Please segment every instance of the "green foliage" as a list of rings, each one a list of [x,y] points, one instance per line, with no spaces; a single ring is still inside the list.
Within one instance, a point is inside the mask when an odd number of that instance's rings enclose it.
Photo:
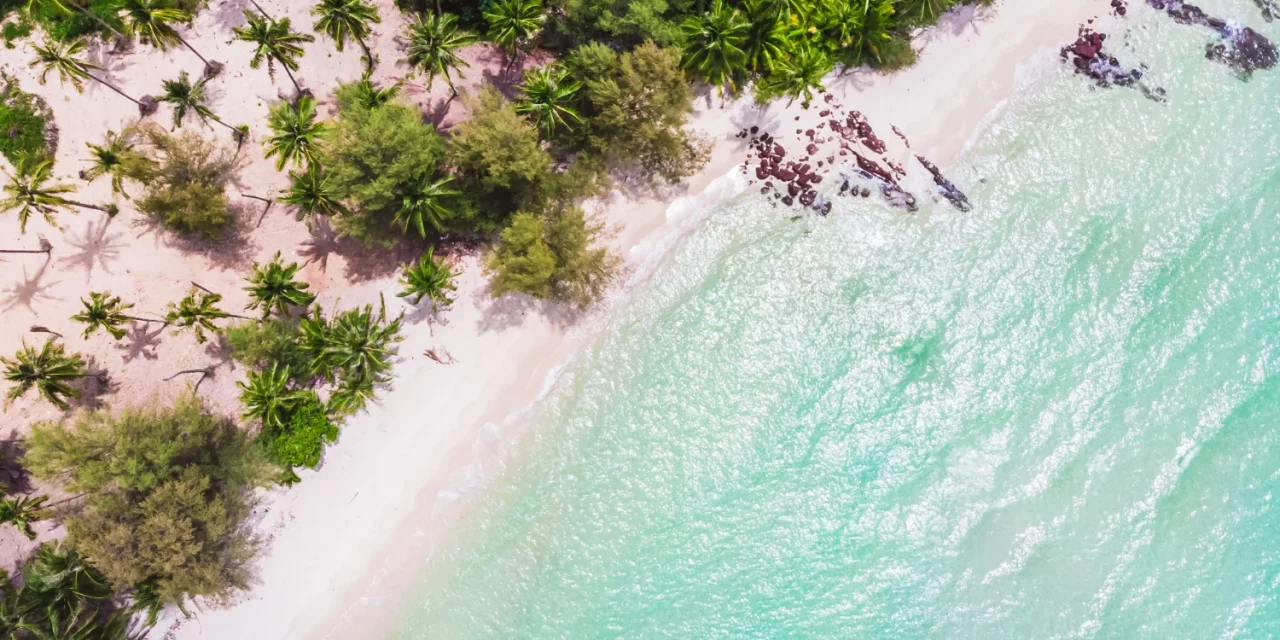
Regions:
[[[65,347],[50,337],[39,351],[24,343],[12,360],[0,356],[0,362],[5,368],[4,378],[13,384],[6,396],[8,402],[12,402],[33,388],[46,400],[58,408],[66,410],[69,406],[65,398],[79,398],[82,394],[67,383],[85,377],[88,372],[84,359],[77,353],[67,354]]]
[[[46,519],[53,513],[43,507],[48,499],[46,495],[33,498],[22,496],[14,498],[6,498],[0,499],[0,524],[10,524],[14,526],[30,540],[35,540],[36,534],[31,525],[34,522]]]
[[[61,82],[70,82],[78,92],[83,92],[84,80],[92,78],[90,71],[101,68],[82,59],[86,44],[85,40],[77,38],[65,41],[46,39],[43,44],[32,46],[37,55],[28,65],[32,67],[40,67],[39,84],[45,84],[49,73],[56,72]]]
[[[276,65],[278,63],[292,79],[292,72],[298,70],[298,59],[305,53],[300,45],[315,41],[313,36],[292,31],[290,18],[272,19],[247,9],[243,9],[247,25],[233,29],[235,39],[251,43],[256,47],[250,62],[251,69],[259,69],[265,60],[269,74],[274,82]]]
[[[0,82],[4,83],[0,91],[0,152],[14,166],[21,158],[52,159],[55,151],[55,140],[45,136],[52,119],[52,113],[42,99],[21,90],[17,82],[7,76],[0,75]]]
[[[314,374],[338,385],[330,399],[330,407],[340,413],[349,413],[358,409],[375,396],[375,387],[388,381],[396,343],[403,339],[400,333],[402,317],[388,321],[383,303],[375,315],[371,305],[341,312],[327,321],[318,307],[313,307],[312,315],[302,319],[299,325],[300,343],[312,358],[310,369]]]
[[[336,95],[340,113],[330,133],[321,143],[318,163],[325,167],[334,193],[347,205],[334,219],[335,226],[342,235],[356,238],[368,244],[388,243],[401,235],[392,224],[403,203],[404,195],[427,179],[436,179],[444,154],[444,143],[432,126],[424,122],[418,109],[394,101],[370,109],[363,100],[360,82],[341,86]]]
[[[332,180],[330,174],[322,169],[318,164],[311,164],[304,172],[289,171],[290,187],[281,192],[280,202],[296,207],[296,219],[305,221],[310,225],[314,217],[318,215],[329,217],[347,212],[342,203],[343,193]]]
[[[315,468],[319,465],[325,444],[337,441],[338,428],[329,418],[324,404],[318,400],[313,392],[306,392],[289,413],[287,420],[278,425],[264,427],[256,438],[268,460],[286,469],[286,484],[298,481],[293,467]]]
[[[567,69],[557,63],[526,71],[524,83],[519,87],[522,97],[515,103],[515,111],[519,114],[528,117],[537,127],[545,139],[551,139],[558,129],[571,129],[575,123],[581,123],[581,118],[573,105],[577,100],[582,83],[569,79]]]
[[[111,590],[101,573],[89,565],[75,549],[60,543],[44,543],[22,567],[22,588],[14,588],[6,572],[0,571],[0,635],[7,640],[141,640],[143,634],[136,632],[126,612],[115,610]]]
[[[190,14],[173,6],[165,0],[121,0],[121,15],[129,34],[163,51],[179,43],[182,39],[171,25],[175,23],[188,23],[193,18]]]
[[[396,296],[408,299],[412,298],[411,303],[417,306],[425,296],[431,301],[433,308],[450,305],[453,301],[448,293],[457,289],[452,281],[454,274],[449,266],[442,260],[435,259],[433,247],[429,247],[417,264],[408,266],[402,275],[400,282],[404,289]]]
[[[244,366],[254,368],[267,368],[273,363],[278,363],[289,370],[292,375],[305,377],[310,369],[310,358],[299,343],[299,333],[295,325],[281,320],[269,319],[262,321],[248,321],[226,327],[225,340],[230,349],[230,357]]]
[[[447,177],[433,180],[428,176],[423,176],[419,181],[403,188],[401,205],[393,220],[393,224],[399,224],[403,232],[408,234],[411,227],[416,231],[419,237],[426,238],[426,227],[431,227],[434,232],[444,232],[446,222],[453,214],[445,203],[459,192],[448,187],[453,178]]]
[[[165,319],[167,323],[175,325],[176,329],[190,328],[194,330],[197,342],[203,344],[207,339],[205,330],[216,333],[220,330],[213,321],[226,318],[232,315],[215,306],[222,300],[222,295],[201,290],[193,287],[187,296],[176,304],[170,303]]]
[[[706,163],[709,147],[684,129],[691,110],[692,93],[685,75],[679,67],[680,52],[647,43],[619,56],[601,45],[595,44],[576,49],[569,57],[568,66],[574,76],[585,79],[582,138],[586,147],[615,161],[637,165],[646,175],[676,182],[694,173]]]
[[[132,136],[134,132],[132,128],[127,128],[123,133],[117,134],[112,131],[107,131],[102,145],[86,143],[91,152],[90,167],[84,171],[84,179],[92,181],[103,175],[111,176],[112,192],[129,198],[128,194],[123,190],[128,166],[146,162],[135,150]]]
[[[243,418],[261,420],[265,429],[281,428],[286,417],[306,395],[300,390],[289,388],[291,376],[287,367],[281,368],[278,363],[272,363],[268,369],[261,371],[250,371],[246,382],[238,382],[237,386],[241,389],[241,401],[245,408]]]
[[[481,210],[499,213],[498,223],[504,219],[503,213],[521,209],[539,210],[546,201],[548,184],[552,176],[552,158],[543,147],[535,127],[520,116],[495,88],[487,86],[475,96],[466,100],[472,116],[457,126],[451,141],[450,154],[465,189],[479,197]]]
[[[789,106],[796,98],[801,98],[803,108],[808,109],[814,97],[814,91],[826,91],[822,83],[823,79],[832,69],[831,61],[822,50],[812,46],[804,46],[776,64],[772,73],[755,85],[758,102],[764,102],[777,96],[787,96]]]
[[[317,115],[315,99],[305,95],[298,99],[296,105],[283,101],[272,107],[269,116],[269,125],[273,134],[266,142],[267,148],[265,158],[277,157],[276,168],[281,171],[287,163],[309,166],[315,162],[316,147],[328,128],[326,124],[316,121]]]
[[[128,409],[116,414],[103,410],[78,414],[67,423],[45,423],[34,426],[24,463],[37,477],[62,483],[67,490],[86,493],[86,509],[66,520],[71,544],[88,556],[118,590],[152,580],[156,592],[165,603],[179,604],[188,597],[204,596],[220,602],[246,583],[246,564],[255,543],[244,522],[251,509],[251,488],[263,478],[262,457],[235,425],[208,412],[199,398],[187,392],[170,406]]]
[[[529,46],[541,30],[545,17],[541,0],[491,0],[488,10],[483,11],[484,17],[489,26],[488,37],[494,42],[505,49],[513,57],[519,49]]]
[[[301,267],[294,261],[286,265],[281,262],[280,252],[276,252],[271,262],[264,267],[255,262],[252,275],[248,279],[249,285],[244,289],[250,294],[251,302],[246,308],[252,310],[261,307],[263,318],[269,316],[273,307],[279,314],[287,316],[290,306],[305,307],[315,300],[315,295],[306,292],[310,285],[295,281],[295,276]]]
[[[732,94],[736,86],[735,77],[745,70],[747,62],[745,47],[748,26],[746,21],[739,11],[719,0],[713,0],[709,11],[701,16],[687,18],[681,25],[681,33],[684,50],[681,66],[696,73],[709,84],[716,87],[722,96],[726,88]]]
[[[171,104],[173,108],[174,128],[180,127],[184,118],[189,111],[204,121],[213,116],[212,111],[205,105],[207,99],[205,88],[207,80],[203,77],[194,83],[191,82],[188,74],[185,70],[180,72],[177,79],[163,81],[164,94],[160,97],[159,101]]]
[[[147,186],[147,191],[137,204],[138,210],[149,215],[167,229],[183,235],[194,235],[210,239],[217,238],[232,221],[224,189],[239,166],[233,154],[218,144],[194,132],[171,135],[155,124],[145,124],[139,129],[149,151],[148,155],[138,154],[125,163],[125,175]]]
[[[89,299],[81,299],[84,310],[70,318],[87,326],[81,336],[87,339],[100,328],[104,330],[116,340],[123,338],[127,331],[120,326],[129,322],[133,319],[124,313],[135,305],[128,303],[124,303],[120,297],[111,295],[106,292],[91,292]]]
[[[0,210],[7,211],[16,209],[20,226],[20,233],[25,233],[26,225],[32,212],[39,212],[51,226],[57,227],[54,215],[57,209],[66,208],[73,203],[62,195],[73,191],[75,187],[60,183],[48,184],[52,179],[52,161],[39,156],[33,157],[19,157],[9,181],[4,187],[6,198],[0,202]]]
[[[679,39],[679,17],[694,6],[693,0],[563,0],[564,19],[555,23],[557,32],[573,44],[583,45],[591,41],[605,40],[627,46],[635,46],[646,41],[653,41],[663,45],[675,44]]]
[[[318,18],[313,27],[315,31],[324,33],[333,40],[338,51],[343,51],[346,40],[350,37],[358,42],[368,58],[368,69],[372,69],[373,60],[365,42],[370,32],[370,24],[382,22],[376,8],[363,0],[321,0],[310,12]]]
[[[476,37],[460,28],[455,15],[446,13],[441,15],[430,13],[417,16],[417,20],[409,28],[408,42],[406,56],[401,62],[427,75],[427,88],[430,88],[437,75],[443,76],[456,95],[456,89],[453,82],[452,73],[457,73],[458,77],[463,77],[460,68],[470,66],[457,55],[457,50],[476,41]]]
[[[517,214],[508,228],[503,231],[501,241],[485,265],[492,273],[491,292],[495,297],[509,292],[521,292],[535,297],[553,299],[584,307],[589,306],[599,299],[616,275],[620,260],[600,244],[604,237],[604,227],[600,222],[589,220],[580,208],[571,207],[545,216],[523,213]]]

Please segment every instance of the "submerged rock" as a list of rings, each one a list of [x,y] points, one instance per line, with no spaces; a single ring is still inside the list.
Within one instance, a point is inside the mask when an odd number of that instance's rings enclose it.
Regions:
[[[1280,60],[1276,47],[1269,39],[1250,28],[1235,26],[1222,19],[1209,15],[1197,6],[1180,0],[1147,0],[1147,5],[1162,11],[1178,23],[1208,27],[1219,34],[1223,41],[1206,45],[1206,58],[1225,64],[1247,78],[1255,70],[1274,68]],[[1265,16],[1274,5],[1270,0],[1263,0]]]
[[[920,155],[914,156],[922,166],[933,175],[935,184],[939,186],[943,196],[954,206],[961,211],[966,212],[971,211],[971,206],[965,194],[958,189],[955,185],[945,178],[938,167]]]

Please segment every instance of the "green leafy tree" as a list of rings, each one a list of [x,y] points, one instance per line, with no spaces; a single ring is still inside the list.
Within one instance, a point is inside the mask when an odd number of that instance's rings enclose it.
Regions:
[[[174,325],[179,329],[188,328],[193,329],[198,343],[203,344],[207,339],[205,331],[216,333],[220,330],[214,321],[236,316],[216,307],[223,297],[219,294],[210,292],[193,287],[187,296],[176,304],[170,303],[165,319],[167,323]]]
[[[163,81],[164,94],[159,101],[173,105],[174,128],[180,127],[184,118],[189,111],[204,121],[211,119],[236,134],[238,130],[220,119],[206,104],[207,98],[205,91],[207,79],[203,78],[192,83],[187,72],[182,70],[177,79]]]
[[[599,299],[616,276],[619,260],[603,246],[604,228],[599,222],[588,219],[581,209],[571,207],[542,216],[528,213],[517,214],[508,228],[504,230],[497,248],[487,257],[486,266],[492,275],[491,292],[495,297],[512,292],[561,301],[581,307],[589,306]]]
[[[329,380],[366,381],[374,385],[381,384],[390,379],[391,359],[395,352],[395,344],[403,339],[400,333],[402,317],[387,321],[384,303],[374,315],[372,304],[338,313],[328,324],[319,319],[319,312],[302,322],[300,329],[303,334],[303,344],[313,350],[312,370]]]
[[[120,17],[129,32],[163,51],[175,44],[180,43],[197,56],[205,66],[206,74],[217,71],[220,67],[211,63],[180,34],[172,25],[191,22],[191,14],[171,4],[170,0],[122,0],[120,7]]]
[[[866,61],[880,63],[885,62],[884,49],[894,41],[892,33],[895,27],[895,3],[891,0],[868,0],[861,4],[861,15],[844,18],[846,26],[840,29],[835,37],[842,38],[841,43],[847,52],[846,57],[850,62],[859,63]],[[869,53],[873,60],[867,59]]]
[[[744,0],[744,6],[747,22],[747,26],[742,47],[748,69],[756,72],[766,73],[773,69],[775,64],[783,58],[789,46],[785,31],[779,19],[778,3],[774,0]],[[851,7],[854,3],[843,3]]]
[[[92,20],[101,28],[113,34],[121,40],[127,40],[126,36],[89,9],[74,0],[27,0],[25,7],[25,16],[28,20],[37,21],[45,11],[58,17],[69,16],[72,9]]]
[[[276,427],[264,427],[257,438],[266,455],[267,459],[285,468],[284,483],[291,484],[300,480],[292,468],[297,467],[315,468],[319,465],[325,444],[337,441],[338,429],[329,418],[324,405],[318,400],[313,392],[306,392],[289,412],[287,421]]]
[[[65,347],[51,338],[38,350],[24,343],[12,359],[0,357],[0,362],[5,368],[4,378],[13,384],[6,396],[8,403],[18,399],[34,388],[40,396],[59,409],[65,410],[70,406],[65,398],[79,398],[82,394],[67,383],[89,376],[84,359],[79,354],[66,352]]]
[[[552,282],[556,267],[555,257],[545,240],[545,224],[539,216],[525,212],[516,214],[507,228],[502,231],[500,243],[490,256],[486,266],[493,275],[490,289],[494,298],[512,292],[525,293],[537,298],[551,298]]]
[[[202,596],[218,604],[247,583],[246,565],[256,545],[245,519],[251,514],[253,487],[265,478],[266,467],[256,447],[230,420],[211,414],[198,397],[188,391],[168,405],[125,409],[117,414],[107,410],[79,413],[67,421],[37,424],[28,439],[24,464],[38,477],[60,483],[65,490],[84,494],[84,508],[67,519],[68,541],[94,563],[116,589],[123,590],[148,582],[161,602],[179,605],[188,598]]]
[[[437,76],[443,76],[451,90],[451,97],[458,94],[452,75],[456,73],[459,78],[463,77],[460,68],[470,66],[456,54],[458,50],[475,42],[476,36],[458,27],[456,15],[451,14],[428,14],[419,16],[409,28],[406,56],[401,62],[426,74],[428,90]]]
[[[321,122],[317,122],[317,112],[315,99],[305,95],[298,99],[296,106],[283,101],[271,108],[269,119],[269,125],[274,133],[266,142],[266,158],[276,157],[276,168],[281,171],[288,162],[300,166],[314,164],[316,155],[316,148],[320,139],[326,133],[328,126]]]
[[[780,95],[788,97],[788,106],[798,98],[802,98],[802,105],[806,110],[810,107],[815,91],[826,91],[822,83],[824,78],[832,69],[832,63],[823,50],[806,45],[801,47],[790,56],[781,60],[772,73],[758,84],[759,97],[765,99]]]
[[[128,162],[137,158],[129,132],[123,134],[107,131],[102,145],[86,143],[91,152],[90,167],[84,171],[84,178],[88,181],[92,181],[104,175],[111,176],[112,193],[129,197],[124,188],[124,181]]]
[[[56,72],[61,82],[70,82],[79,92],[83,92],[84,80],[92,80],[101,84],[134,103],[142,115],[146,115],[154,111],[154,103],[149,99],[145,102],[134,98],[106,80],[93,75],[91,71],[101,68],[80,58],[86,46],[85,41],[79,37],[65,41],[46,39],[43,44],[32,46],[37,56],[30,62],[29,67],[40,67],[38,78],[41,85],[45,84],[49,72]]]
[[[31,540],[35,540],[36,534],[31,523],[46,519],[53,514],[43,506],[48,500],[47,496],[40,496],[35,498],[21,497],[0,499],[0,524],[11,524]]]
[[[505,50],[509,59],[509,65],[514,63],[520,50],[530,45],[541,30],[545,17],[541,0],[494,0],[483,14],[489,26],[488,37]]]
[[[246,309],[254,310],[261,307],[263,318],[268,317],[273,308],[282,315],[287,315],[290,306],[305,307],[314,301],[315,295],[307,292],[309,285],[294,279],[301,267],[294,261],[286,265],[282,262],[280,252],[276,252],[271,262],[264,266],[254,263],[252,275],[248,278],[249,286],[245,287],[252,300]]]
[[[434,256],[434,247],[430,247],[420,258],[418,263],[407,267],[399,280],[404,289],[396,296],[410,300],[413,305],[420,304],[424,297],[430,300],[433,308],[449,306],[453,301],[449,294],[457,288],[453,283],[454,273],[446,263]]]
[[[251,68],[258,69],[265,60],[270,75],[274,81],[275,66],[277,62],[284,69],[299,95],[302,91],[293,74],[299,68],[298,59],[305,53],[300,45],[315,41],[312,35],[295,32],[291,29],[291,21],[287,18],[273,19],[245,10],[244,15],[248,24],[233,30],[236,39],[255,44],[255,50],[250,62]]]
[[[307,396],[305,392],[289,388],[290,373],[287,367],[282,368],[275,362],[265,371],[249,371],[247,382],[237,382],[238,386],[241,390],[241,401],[245,408],[243,415],[246,419],[259,419],[266,428],[278,428],[282,426],[291,410]]]
[[[313,27],[314,31],[326,33],[334,42],[336,49],[341,53],[348,37],[355,39],[364,52],[367,63],[366,71],[371,72],[374,65],[374,59],[365,41],[370,32],[370,24],[382,22],[376,8],[363,0],[321,0],[310,12],[318,18]]]
[[[737,10],[720,0],[713,0],[709,11],[701,17],[689,17],[682,25],[684,53],[682,64],[685,68],[696,73],[709,84],[716,86],[722,98],[726,87],[732,94],[735,90],[735,76],[745,69],[747,58],[744,49],[748,29],[748,25]]]
[[[519,87],[523,97],[515,103],[515,112],[531,118],[546,139],[551,139],[559,128],[572,129],[572,123],[581,123],[581,118],[573,105],[577,102],[582,83],[569,79],[568,70],[556,63],[526,72],[524,83]]]
[[[367,74],[356,84],[359,104],[366,109],[374,109],[390,103],[400,94],[402,84],[398,82],[385,87],[374,86]]]
[[[516,113],[512,105],[493,87],[487,86],[477,94],[466,99],[472,117],[455,127],[450,153],[452,162],[457,168],[466,190],[480,198],[482,210],[506,212],[522,209],[534,210],[542,208],[547,198],[548,186],[553,176],[551,155],[543,147],[537,131],[533,125]]]
[[[158,321],[124,314],[124,312],[133,307],[131,303],[124,303],[120,297],[112,296],[106,292],[91,292],[89,299],[80,299],[84,308],[80,313],[72,316],[72,320],[87,325],[82,335],[86,339],[100,328],[117,340],[125,337],[126,331],[120,326],[128,322],[140,322],[149,323]]]
[[[694,2],[687,0],[559,0],[553,4],[564,8],[554,21],[555,30],[574,44],[581,45],[592,41],[617,43],[625,50],[650,40],[664,46],[676,43],[679,38],[678,16],[692,7]]]
[[[328,174],[317,164],[312,164],[304,171],[289,171],[290,186],[282,192],[280,199],[284,203],[295,207],[297,219],[304,220],[310,225],[313,218],[318,215],[328,217],[347,212],[341,201],[343,194]]]
[[[419,181],[411,185],[403,194],[401,205],[392,223],[399,224],[406,234],[411,226],[421,238],[425,238],[428,225],[436,232],[443,232],[445,223],[452,215],[445,201],[461,193],[447,186],[454,180],[450,177],[435,179],[429,176],[423,176]]]
[[[233,220],[225,190],[239,165],[236,156],[229,150],[194,132],[172,135],[152,122],[139,128],[146,151],[125,164],[125,174],[130,178],[147,186],[147,191],[137,204],[138,210],[149,215],[166,228],[183,235],[195,235],[208,239],[216,239]]]
[[[57,227],[54,217],[55,210],[73,207],[97,210],[113,217],[119,210],[114,204],[103,206],[84,203],[67,198],[62,195],[74,191],[74,187],[64,184],[48,184],[51,179],[52,160],[40,158],[32,159],[23,157],[18,163],[9,181],[4,187],[6,198],[0,202],[0,210],[7,211],[17,209],[21,233],[25,233],[26,224],[32,212],[39,212],[50,225]]]
[[[949,9],[956,4],[956,0],[902,0],[898,3],[902,8],[902,13],[908,19],[918,24],[930,24],[934,22]]]

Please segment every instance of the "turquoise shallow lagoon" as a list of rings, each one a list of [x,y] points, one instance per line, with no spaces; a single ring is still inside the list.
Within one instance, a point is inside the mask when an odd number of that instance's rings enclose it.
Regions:
[[[432,553],[396,638],[1280,638],[1280,143],[1280,72],[1261,72],[1245,83],[1202,56],[1209,34],[1133,9],[1138,18],[1113,40],[1125,64],[1150,64],[1149,81],[1166,88],[1170,102],[1158,105],[1130,89],[1089,90],[1086,81],[1047,61],[948,172],[975,204],[965,215],[938,201],[909,216],[873,200],[839,200],[830,217],[798,219],[749,193],[712,212],[619,312],[601,341],[578,359],[534,416],[522,454],[476,502],[448,545]],[[1223,0],[1213,8],[1257,18],[1252,2]]]

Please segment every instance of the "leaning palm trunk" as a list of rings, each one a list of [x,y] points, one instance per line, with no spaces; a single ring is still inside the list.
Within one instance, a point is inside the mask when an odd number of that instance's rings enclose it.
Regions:
[[[284,64],[281,60],[281,66],[284,70],[294,86],[295,86],[295,96],[302,96],[302,90],[296,79],[289,68],[287,64]]]
[[[129,40],[126,36],[104,21],[98,16],[78,4],[73,0],[66,0],[68,4],[79,12],[95,21],[98,24],[109,31],[122,40]]]
[[[194,54],[204,63],[204,76],[210,77],[218,74],[222,68],[222,64],[215,62],[211,62],[207,59],[183,37],[175,32],[175,34],[179,41]]]
[[[110,207],[106,207],[67,199],[63,199],[67,204],[81,208],[96,210],[104,213],[111,217],[112,217],[118,213],[118,211]]]
[[[250,0],[251,4],[255,7],[255,9],[265,17],[269,19],[272,17],[254,0]]]
[[[361,36],[356,35],[355,38],[365,54],[367,72],[372,73],[374,66],[374,61],[370,49]]]
[[[146,115],[153,109],[154,105],[150,105],[132,97],[119,88],[106,80],[93,75],[89,75],[90,78],[107,87],[121,96],[134,103],[142,114]]]

